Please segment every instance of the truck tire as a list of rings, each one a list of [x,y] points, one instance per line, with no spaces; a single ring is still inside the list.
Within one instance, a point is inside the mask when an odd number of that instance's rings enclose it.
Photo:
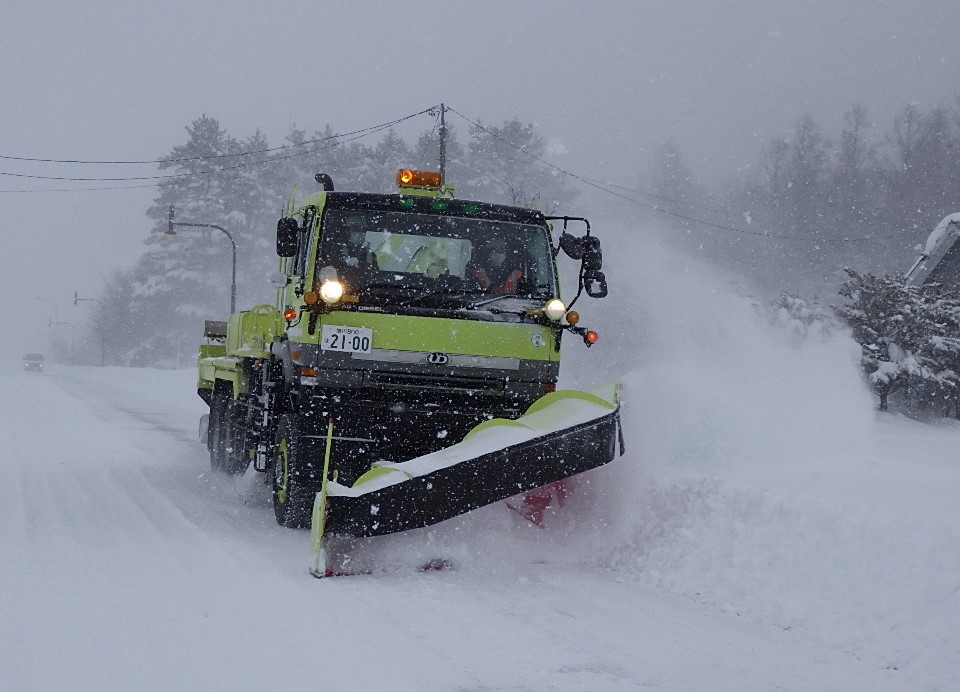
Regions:
[[[282,526],[290,528],[308,528],[310,525],[315,492],[310,483],[302,476],[305,464],[302,434],[295,415],[286,413],[279,420],[272,473],[273,503],[277,522]]]
[[[209,433],[209,454],[211,471],[222,472],[224,468],[224,462],[226,454],[225,419],[226,410],[229,400],[225,388],[215,388],[210,407]]]
[[[250,464],[250,459],[246,451],[244,430],[239,417],[241,408],[235,400],[228,398],[225,405],[222,422],[224,445],[221,470],[231,475],[241,475],[245,473]]]
[[[210,417],[209,414],[202,414],[200,418],[198,432],[199,440],[209,451],[210,447],[209,420]]]

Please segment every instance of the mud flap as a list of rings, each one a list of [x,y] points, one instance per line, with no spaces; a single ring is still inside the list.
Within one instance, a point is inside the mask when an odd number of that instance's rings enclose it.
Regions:
[[[494,419],[478,426],[461,442],[446,449],[401,463],[376,467],[363,476],[350,488],[331,482],[327,487],[325,532],[329,535],[348,537],[368,537],[426,527],[529,490],[602,466],[615,458],[618,444],[623,454],[616,386],[602,393],[563,391],[549,394],[534,403],[524,416],[516,420]]]

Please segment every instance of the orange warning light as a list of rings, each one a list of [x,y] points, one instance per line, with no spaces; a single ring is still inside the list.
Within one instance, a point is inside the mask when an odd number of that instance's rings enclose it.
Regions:
[[[439,189],[442,185],[442,180],[440,172],[430,171],[424,171],[412,169],[398,169],[396,180],[398,186],[416,187],[435,188]]]

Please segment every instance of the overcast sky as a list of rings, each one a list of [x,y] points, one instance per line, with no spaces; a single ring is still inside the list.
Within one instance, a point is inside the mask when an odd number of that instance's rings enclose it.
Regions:
[[[762,141],[790,129],[805,111],[815,115],[829,135],[838,131],[844,110],[856,102],[865,105],[881,132],[888,130],[894,114],[912,100],[929,107],[960,96],[957,36],[960,31],[960,2],[953,0],[872,1],[868,0],[796,1],[534,2],[377,2],[369,1],[179,2],[3,0],[0,4],[0,156],[70,159],[154,159],[185,140],[184,126],[203,113],[216,117],[231,135],[246,137],[260,126],[275,146],[293,124],[311,131],[329,123],[335,131],[357,130],[445,102],[469,117],[496,125],[514,116],[536,124],[545,137],[560,144],[552,162],[582,175],[636,186],[649,151],[669,138],[677,142],[698,174],[714,179],[756,162]],[[82,325],[85,304],[73,307],[73,293],[94,297],[113,268],[134,263],[150,226],[144,214],[154,192],[151,188],[78,192],[13,192],[85,185],[0,175],[0,227],[3,237],[0,284],[5,307],[27,338],[43,338],[42,324],[54,301],[60,320]],[[21,163],[0,159],[0,172],[38,175],[107,177],[156,174],[156,169]],[[425,115],[400,133],[409,138],[433,125]],[[602,215],[602,208],[569,210]],[[7,342],[15,352],[29,344]]]

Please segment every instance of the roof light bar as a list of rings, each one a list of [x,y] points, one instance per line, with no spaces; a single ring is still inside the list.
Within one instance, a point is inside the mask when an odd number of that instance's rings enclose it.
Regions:
[[[439,189],[442,185],[442,177],[440,173],[435,171],[424,171],[412,169],[399,169],[396,178],[397,185],[401,187],[413,187],[432,188]]]

